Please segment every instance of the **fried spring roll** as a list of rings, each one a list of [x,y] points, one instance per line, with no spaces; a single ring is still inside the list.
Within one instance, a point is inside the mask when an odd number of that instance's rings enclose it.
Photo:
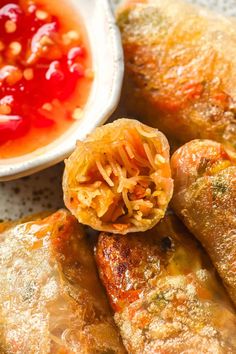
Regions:
[[[203,245],[207,251],[225,284],[235,304],[236,304],[236,214],[236,163],[226,152],[224,148],[221,144],[212,141],[204,140],[195,140],[186,144],[178,150],[173,156],[171,162],[172,171],[175,181],[175,190],[172,204],[174,209],[190,230],[199,240]]]
[[[118,23],[121,31],[126,63],[125,88],[125,102],[129,114],[141,119],[145,118],[144,122],[158,128],[177,144],[184,143],[192,139],[199,138],[212,139],[224,143],[230,148],[236,147],[236,123],[235,119],[236,105],[236,24],[235,20],[212,13],[202,8],[177,0],[128,0],[124,2],[117,14]]]
[[[236,353],[236,316],[229,299],[214,270],[207,256],[201,248],[174,215],[166,217],[154,228],[143,234],[134,234],[127,236],[121,236],[101,233],[97,247],[96,256],[101,278],[105,286],[115,313],[115,321],[120,329],[123,341],[129,353],[138,354],[163,353],[167,354],[188,353],[228,353]]]
[[[65,204],[81,223],[86,224],[97,230],[124,234],[135,231],[144,231],[152,227],[163,217],[173,191],[173,183],[171,177],[169,162],[169,145],[164,135],[156,129],[147,126],[135,120],[120,119],[115,122],[96,129],[85,141],[78,141],[76,150],[66,162],[65,172],[63,181],[64,197]]]
[[[0,226],[0,353],[13,354],[55,354],[122,353],[126,352],[121,343],[104,294],[98,279],[93,256],[84,237],[83,231],[75,219],[67,212],[62,210],[46,218],[13,226],[5,224]]]

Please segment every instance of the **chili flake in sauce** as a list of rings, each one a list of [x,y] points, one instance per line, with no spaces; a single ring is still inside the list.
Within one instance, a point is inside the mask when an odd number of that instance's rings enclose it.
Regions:
[[[77,119],[81,119],[84,105],[87,99],[92,80],[91,59],[85,31],[73,8],[69,8],[66,2],[60,1],[60,6],[56,0],[45,1],[17,0],[10,1],[2,0],[0,10],[0,158],[7,158],[24,154],[46,145],[63,133]]]

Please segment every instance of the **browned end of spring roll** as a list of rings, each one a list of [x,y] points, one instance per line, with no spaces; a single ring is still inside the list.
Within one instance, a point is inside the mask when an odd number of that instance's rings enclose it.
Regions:
[[[79,141],[75,150],[66,162],[63,184],[65,204],[81,223],[87,224],[97,230],[124,234],[135,231],[144,231],[154,226],[163,216],[172,195],[173,187],[169,163],[169,145],[164,135],[156,129],[147,126],[135,120],[120,119],[112,123],[98,128],[83,141]]]
[[[128,352],[135,354],[166,353],[234,353],[236,346],[235,332],[236,328],[236,317],[228,296],[215,273],[211,263],[201,247],[187,231],[174,215],[166,217],[152,229],[144,233],[137,233],[126,236],[121,236],[103,233],[99,237],[96,253],[97,262],[101,278],[106,289],[112,306],[115,312],[115,321],[120,329],[123,340]]]
[[[124,100],[129,113],[150,125],[156,126],[179,145],[195,138],[203,138],[212,139],[223,143],[232,148],[236,148],[236,125],[235,121],[236,101],[235,83],[236,79],[236,23],[234,19],[227,18],[179,0],[126,0],[117,15],[118,24],[121,30],[126,66]]]
[[[16,225],[0,228],[0,314],[1,318],[0,335],[0,352],[15,354],[49,354],[82,353],[80,354],[110,352],[120,354],[125,352],[115,325],[104,293],[98,278],[93,255],[87,242],[82,228],[74,217],[65,210],[61,210],[48,217]]]
[[[222,145],[213,141],[203,140],[195,140],[186,144],[178,150],[173,156],[171,162],[172,171],[175,181],[175,189],[172,204],[174,209],[194,235],[196,236],[206,249],[225,284],[235,304],[236,304],[236,200],[236,163],[227,153]]]

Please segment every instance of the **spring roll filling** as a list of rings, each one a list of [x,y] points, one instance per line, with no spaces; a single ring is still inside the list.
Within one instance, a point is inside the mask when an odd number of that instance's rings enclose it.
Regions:
[[[96,145],[92,161],[87,165],[85,170],[78,170],[76,176],[77,186],[73,188],[80,208],[89,208],[102,222],[107,223],[143,225],[143,222],[150,223],[154,215],[158,214],[163,215],[167,200],[166,192],[168,188],[166,180],[169,176],[165,165],[167,162],[162,150],[161,143],[156,139],[156,135],[145,131],[140,127],[123,130],[123,136],[114,141],[107,146],[102,142],[90,142]]]

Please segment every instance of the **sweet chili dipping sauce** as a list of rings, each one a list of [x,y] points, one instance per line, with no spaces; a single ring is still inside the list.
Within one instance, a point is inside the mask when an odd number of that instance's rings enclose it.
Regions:
[[[14,157],[30,152],[51,142],[71,126],[76,120],[81,119],[84,106],[87,100],[92,80],[91,59],[86,34],[75,10],[69,7],[66,0],[0,0],[0,158]]]

